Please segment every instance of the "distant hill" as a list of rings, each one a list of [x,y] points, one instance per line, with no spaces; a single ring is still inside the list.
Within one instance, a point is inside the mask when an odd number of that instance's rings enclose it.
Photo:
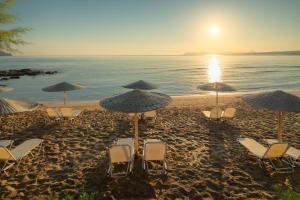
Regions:
[[[7,53],[2,51],[0,51],[0,56],[12,56],[12,54],[11,53]]]
[[[229,52],[217,53],[215,54],[221,55],[271,55],[269,56],[275,55],[273,56],[280,55],[291,55],[298,56],[300,55],[300,51],[273,51],[269,52]],[[214,54],[215,53],[201,53],[189,52],[182,55],[187,56],[194,56],[210,54]]]

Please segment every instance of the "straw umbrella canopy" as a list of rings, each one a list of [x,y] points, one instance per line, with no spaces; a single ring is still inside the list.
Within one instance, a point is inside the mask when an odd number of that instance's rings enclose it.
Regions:
[[[100,106],[108,110],[115,111],[113,112],[135,113],[134,118],[134,127],[135,143],[135,147],[137,153],[138,147],[138,120],[137,113],[145,112],[155,110],[166,106],[171,102],[171,98],[167,95],[159,93],[140,91],[142,90],[133,90],[119,95],[104,99],[104,100],[100,101]]]
[[[131,89],[146,90],[150,90],[157,89],[159,86],[156,84],[151,83],[141,80],[134,82],[130,84],[123,86],[125,88]]]
[[[6,85],[0,85],[0,93],[3,92],[9,92],[13,90],[13,88],[9,87]]]
[[[278,90],[277,91],[260,93],[259,94],[247,95],[243,96],[242,99],[246,102],[255,107],[261,108],[265,108],[271,110],[277,111],[278,113],[278,140],[282,142],[283,122],[283,113],[286,112],[300,112],[300,98],[294,95]]]
[[[30,111],[36,109],[38,106],[38,104],[33,102],[21,100],[16,100],[4,98],[0,98],[0,115],[7,115],[19,112]]]
[[[64,105],[66,105],[67,99],[67,91],[79,90],[85,88],[83,85],[72,83],[64,82],[62,82],[60,83],[43,88],[42,90],[46,92],[64,92]]]
[[[208,83],[201,85],[200,84],[197,88],[201,90],[208,91],[215,91],[216,93],[216,107],[218,107],[218,93],[221,92],[231,92],[236,91],[233,87],[227,84],[219,82],[211,82],[213,83]]]

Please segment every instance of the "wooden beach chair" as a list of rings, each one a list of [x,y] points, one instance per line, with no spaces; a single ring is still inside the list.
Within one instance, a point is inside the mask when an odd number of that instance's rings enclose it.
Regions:
[[[5,162],[1,170],[2,171],[8,176],[7,170],[13,166],[15,164],[17,164],[17,171],[18,169],[20,164],[24,157],[25,157],[29,154],[33,155],[32,154],[32,150],[39,146],[40,147],[38,151],[38,153],[39,153],[42,147],[42,144],[43,140],[41,139],[31,139],[27,140],[21,144],[15,147],[14,149],[10,150],[3,146],[0,146],[0,160]]]
[[[288,158],[288,159],[293,166],[297,165],[296,164],[300,165],[300,150],[291,146],[290,145],[286,153],[285,154]],[[264,139],[265,142],[269,145],[275,144],[280,142],[278,141],[280,140],[274,139]]]
[[[63,118],[69,119],[73,119],[78,116],[81,112],[81,110],[74,110],[71,108],[60,108],[61,113]]]
[[[143,161],[143,170],[144,170],[149,173],[153,172],[154,171],[161,171],[162,173],[166,173],[167,168],[166,159],[166,144],[160,140],[156,139],[148,139],[144,140],[143,158],[142,163]],[[148,161],[161,161],[162,163],[162,170],[150,170],[148,165]]]
[[[109,167],[107,173],[110,177],[117,176],[126,176],[132,171],[134,160],[134,142],[133,138],[120,138],[109,150],[109,161],[110,159]],[[119,164],[121,163],[127,163],[127,167],[125,172],[113,173],[113,169],[115,164]]]
[[[283,158],[289,147],[290,146],[286,143],[276,143],[269,146],[268,148],[259,143],[253,139],[249,138],[239,138],[238,140],[240,144],[246,148],[250,153],[256,157],[261,168],[266,166],[266,164],[270,163],[272,168],[277,172],[280,173],[288,173],[293,172],[293,167],[284,159]]]
[[[236,109],[234,108],[226,108],[222,113],[222,118],[223,120],[228,119],[230,119],[234,117],[236,112]]]
[[[223,111],[218,107],[213,108],[211,111],[202,111],[202,112],[206,118],[211,119],[220,119],[222,116]]]

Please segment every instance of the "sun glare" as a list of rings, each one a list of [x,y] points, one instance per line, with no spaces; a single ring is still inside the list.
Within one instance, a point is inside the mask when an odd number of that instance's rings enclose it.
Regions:
[[[212,55],[209,62],[208,70],[208,74],[209,82],[220,82],[221,72],[219,65],[219,62],[217,56],[213,55]]]
[[[215,37],[219,36],[220,32],[220,28],[219,27],[215,25],[211,25],[209,28],[209,32],[210,36]]]

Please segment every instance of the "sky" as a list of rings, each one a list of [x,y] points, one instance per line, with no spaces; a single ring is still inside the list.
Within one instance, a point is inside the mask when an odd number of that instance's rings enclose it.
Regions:
[[[15,5],[9,11],[18,15],[18,21],[6,27],[14,27],[18,26],[32,28],[24,37],[29,44],[19,48],[23,55],[171,55],[182,54],[186,52],[206,52],[210,53],[229,52],[300,50],[300,0],[174,0],[17,0]]]

